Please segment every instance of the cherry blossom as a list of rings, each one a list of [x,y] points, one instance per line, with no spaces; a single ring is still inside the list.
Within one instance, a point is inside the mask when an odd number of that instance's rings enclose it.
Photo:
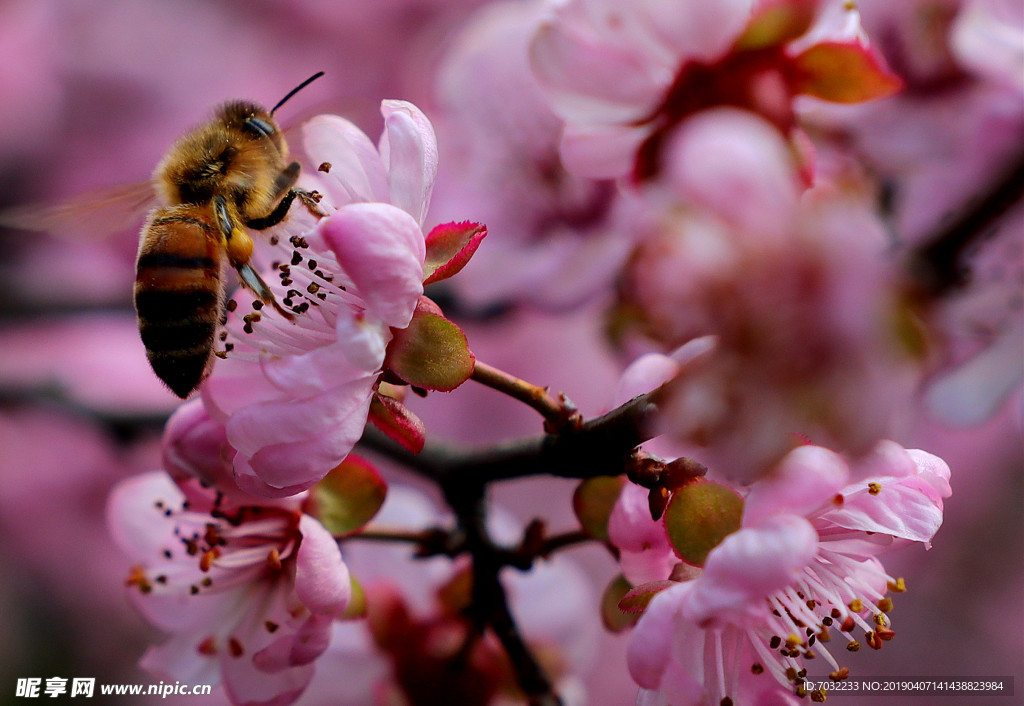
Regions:
[[[215,490],[202,488],[196,481],[185,481],[184,493],[165,473],[156,471],[122,481],[115,489],[108,504],[108,521],[115,540],[135,564],[127,581],[130,599],[149,622],[170,635],[166,642],[151,648],[142,659],[142,666],[163,678],[214,684],[222,681],[233,704],[288,704],[297,699],[313,675],[315,660],[328,646],[333,621],[344,614],[351,592],[349,575],[333,537],[315,520],[300,511],[298,498],[273,505],[237,506],[226,502]]]
[[[909,403],[923,360],[921,335],[911,323],[900,274],[882,257],[886,244],[885,228],[870,207],[869,194],[855,179],[826,181],[801,195],[796,165],[779,135],[765,121],[745,111],[722,107],[696,116],[680,129],[666,151],[665,180],[637,195],[647,204],[644,220],[637,222],[638,245],[620,284],[617,320],[624,347],[636,347],[637,338],[668,353],[691,340],[711,336],[702,355],[689,355],[663,396],[662,432],[702,450],[699,455],[729,477],[751,479],[771,466],[804,437],[853,454],[865,453],[891,432],[899,411]]]
[[[562,158],[571,171],[593,177],[619,177],[631,172],[636,180],[648,179],[660,172],[663,141],[678,124],[703,109],[726,105],[750,110],[766,118],[788,138],[799,138],[793,99],[800,94],[846,103],[884,96],[896,90],[900,84],[868,44],[855,9],[850,3],[810,0],[775,2],[744,0],[711,3],[655,1],[624,6],[604,0],[571,0],[553,5],[553,17],[542,25],[532,45],[532,64],[554,110],[566,121],[562,144]]]
[[[302,127],[306,153],[323,168],[319,180],[310,180],[324,197],[320,206],[328,214],[309,229],[297,232],[309,219],[300,215],[280,233],[274,287],[291,318],[269,308],[229,317],[221,360],[201,391],[210,414],[226,425],[228,441],[237,451],[233,464],[237,482],[245,491],[268,496],[287,496],[307,489],[343,460],[361,435],[393,328],[408,327],[423,289],[425,240],[422,228],[437,166],[436,144],[430,123],[416,106],[399,101],[382,102],[385,129],[377,148],[353,123],[331,114],[315,117]]]
[[[948,465],[933,455],[885,442],[861,469],[823,447],[802,446],[786,456],[772,474],[752,486],[744,502],[741,529],[730,534],[708,554],[701,571],[664,576],[679,581],[654,595],[631,637],[627,658],[631,674],[645,691],[641,704],[703,704],[764,702],[793,703],[804,694],[805,660],[817,654],[832,667],[831,679],[844,679],[848,674],[826,644],[832,631],[843,635],[847,650],[865,643],[876,650],[895,636],[888,614],[892,604],[886,591],[904,591],[903,581],[888,574],[877,557],[893,547],[916,542],[928,545],[942,521],[943,498],[950,494]],[[646,533],[663,524],[652,520],[632,512],[637,531]]]
[[[631,242],[624,232],[613,227],[612,212],[621,205],[611,181],[589,179],[568,173],[558,160],[561,122],[548,106],[528,66],[528,43],[545,7],[541,0],[492,3],[475,13],[449,45],[438,72],[437,111],[433,116],[446,157],[435,190],[433,212],[438,219],[471,217],[489,225],[489,241],[459,277],[450,281],[463,303],[474,309],[524,301],[547,308],[575,307],[609,288]]]

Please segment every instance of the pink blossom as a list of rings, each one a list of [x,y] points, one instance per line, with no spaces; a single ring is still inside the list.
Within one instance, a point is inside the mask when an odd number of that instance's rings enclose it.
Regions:
[[[328,646],[333,621],[344,613],[351,591],[349,575],[333,537],[314,519],[300,512],[297,499],[287,505],[238,507],[227,503],[213,490],[202,491],[194,484],[187,496],[161,471],[126,479],[115,488],[108,504],[108,521],[115,540],[132,560],[138,562],[128,578],[129,596],[148,622],[171,635],[165,643],[149,649],[141,665],[163,678],[202,683],[223,682],[232,704],[290,704],[297,699],[311,679],[315,661]]]
[[[648,490],[629,482],[623,488],[609,518],[608,531],[610,540],[619,551],[619,561],[623,575],[631,584],[636,585],[665,579],[679,561],[673,551],[666,532],[663,519],[659,521],[652,520],[648,502]]]
[[[612,184],[569,174],[558,161],[561,122],[548,106],[528,66],[527,45],[545,8],[542,0],[491,3],[473,15],[449,45],[438,72],[438,114],[436,124],[446,157],[435,192],[434,214],[440,221],[471,217],[488,225],[489,239],[468,268],[450,283],[464,301],[475,308],[525,300],[548,308],[575,306],[609,288],[631,242],[626,233],[611,228],[611,212],[620,204]]]
[[[996,81],[1006,83],[1024,94],[1024,17],[1019,4],[1012,0],[967,0],[955,20],[950,41],[952,48],[963,64]]]
[[[878,449],[871,478],[858,479],[844,458],[821,447],[803,446],[787,455],[772,474],[752,486],[745,501],[742,526],[711,551],[699,576],[656,593],[631,637],[627,657],[631,675],[646,692],[640,703],[661,704],[717,704],[727,697],[734,703],[795,703],[804,690],[804,660],[817,654],[831,666],[833,680],[847,675],[825,644],[833,629],[845,637],[847,647],[857,641],[853,632],[861,630],[868,645],[877,648],[895,636],[887,613],[892,608],[886,590],[903,590],[902,582],[887,574],[877,556],[899,543],[929,543],[942,522],[942,499],[950,494],[948,466],[935,456],[888,442]]]
[[[701,456],[728,477],[750,479],[769,468],[804,437],[856,454],[864,453],[889,432],[897,413],[909,400],[922,361],[912,325],[893,325],[907,315],[899,273],[884,261],[885,231],[858,183],[824,182],[800,196],[795,162],[787,155],[782,138],[763,120],[747,112],[724,108],[697,115],[681,128],[666,152],[665,180],[636,194],[648,206],[643,219],[636,222],[640,242],[620,285],[623,330],[669,352],[694,338],[713,337],[713,350],[687,357],[660,400],[664,413],[661,431],[682,442],[702,448]],[[715,153],[729,155],[721,159],[703,159]],[[709,164],[700,179],[697,164]],[[728,143],[744,146],[724,150]]]
[[[229,443],[238,451],[233,462],[237,482],[247,492],[267,496],[286,496],[309,488],[345,458],[361,435],[393,328],[407,327],[422,291],[425,245],[422,227],[438,162],[433,130],[423,113],[407,102],[383,101],[385,129],[377,148],[353,123],[334,115],[317,116],[303,126],[305,150],[314,163],[327,165],[319,177],[307,176],[305,183],[325,196],[320,205],[328,215],[304,230],[313,218],[300,212],[279,230],[273,287],[280,302],[295,315],[291,321],[270,308],[228,319],[224,357],[202,388],[204,401],[212,417],[225,424]]]
[[[890,219],[899,244],[909,249],[941,232],[948,218],[999,177],[1009,156],[1016,153],[1024,133],[1024,103],[1021,99],[1019,50],[1021,45],[1019,8],[999,0],[955,3],[895,3],[864,0],[860,4],[866,26],[881,42],[906,83],[906,91],[891,99],[868,105],[837,108],[820,105],[804,118],[840,136],[843,151],[853,146],[891,195]],[[1019,354],[1022,338],[1019,291],[1022,262],[1020,209],[1013,209],[994,229],[995,235],[969,254],[969,283],[961,290],[949,293],[929,314],[929,323],[936,329],[937,361],[925,392],[928,410],[939,420],[959,425],[977,425],[992,416],[1020,390],[1022,377]]]
[[[898,85],[877,54],[872,52],[859,25],[859,14],[847,3],[801,0],[782,2],[743,0],[713,3],[660,1],[623,5],[602,0],[571,0],[554,5],[552,17],[540,27],[532,46],[533,67],[555,111],[566,121],[561,154],[570,171],[594,177],[618,177],[631,172],[638,181],[660,172],[663,141],[678,124],[702,110],[725,104],[761,114],[787,137],[795,136],[797,128],[793,99],[800,93],[848,103],[890,93]],[[803,60],[809,53],[858,58],[858,68],[840,77],[811,76],[821,68]],[[856,94],[835,90],[842,83],[844,89],[857,85]]]

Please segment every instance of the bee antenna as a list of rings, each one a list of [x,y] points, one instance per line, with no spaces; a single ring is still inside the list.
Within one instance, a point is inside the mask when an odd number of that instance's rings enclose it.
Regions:
[[[323,76],[326,73],[323,71],[319,71],[301,83],[293,89],[285,96],[271,109],[270,114],[273,115],[278,108],[279,108],[301,90],[317,79]]]

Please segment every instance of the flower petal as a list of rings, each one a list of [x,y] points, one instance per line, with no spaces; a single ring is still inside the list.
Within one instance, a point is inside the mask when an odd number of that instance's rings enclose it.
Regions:
[[[303,485],[308,488],[341,462],[361,436],[366,422],[372,389],[376,376],[370,375],[330,389],[308,398],[274,401],[250,405],[231,416],[226,425],[229,440],[239,453],[247,457],[253,471],[265,482],[276,487]]]
[[[764,600],[769,594],[790,584],[815,556],[818,546],[818,534],[806,519],[792,515],[777,515],[767,519],[756,528],[746,527],[728,536],[708,556],[703,574],[684,607],[684,614],[699,625],[704,626],[722,621],[735,622],[764,610]]]
[[[541,25],[530,47],[530,57],[534,72],[548,96],[552,109],[565,119],[584,123],[605,122],[628,122],[642,118],[652,110],[672,79],[672,73],[665,67],[651,62],[641,53],[564,23],[550,24]]]
[[[805,516],[829,502],[848,483],[849,471],[848,466],[841,456],[823,447],[807,445],[796,448],[784,457],[776,469],[753,485],[744,505],[743,526],[753,526],[778,513],[791,513]]]
[[[302,127],[304,149],[310,160],[317,164],[325,162],[330,164],[330,171],[321,179],[328,187],[333,203],[338,207],[351,202],[378,201],[386,202],[388,198],[387,176],[384,165],[375,145],[362,131],[350,121],[335,115],[320,115],[309,120]]]
[[[438,156],[435,133],[429,120],[421,110],[411,103],[398,100],[384,100],[381,105],[381,112],[385,119],[385,127],[379,146],[380,157],[388,167],[389,202],[411,214],[421,226],[425,218],[437,170]]]
[[[628,126],[612,125],[589,125],[569,124],[564,129],[560,147],[562,160],[567,170],[577,175],[595,179],[617,178],[631,172],[637,151],[648,133],[647,129]]]
[[[373,315],[393,327],[402,328],[408,325],[423,287],[423,264],[425,256],[425,240],[419,225],[408,213],[389,203],[349,204],[321,221],[317,228],[328,246],[334,251],[339,263],[351,279]]]
[[[311,612],[321,615],[339,617],[343,614],[351,597],[351,580],[336,541],[320,522],[307,515],[303,515],[298,523],[302,537],[296,559],[295,590],[298,597]]]
[[[692,588],[693,584],[681,583],[659,592],[653,597],[630,637],[626,655],[627,667],[634,680],[642,687],[649,689],[659,689],[672,652],[671,647],[674,635],[674,617],[680,606],[680,602]],[[700,685],[695,682],[694,686],[699,690]]]

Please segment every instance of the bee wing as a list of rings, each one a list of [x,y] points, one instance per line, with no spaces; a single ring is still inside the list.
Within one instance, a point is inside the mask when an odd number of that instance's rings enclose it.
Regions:
[[[44,232],[63,239],[98,239],[139,227],[149,210],[158,204],[151,182],[147,181],[84,193],[56,205],[42,204],[32,204],[0,212],[0,225],[11,229]]]

